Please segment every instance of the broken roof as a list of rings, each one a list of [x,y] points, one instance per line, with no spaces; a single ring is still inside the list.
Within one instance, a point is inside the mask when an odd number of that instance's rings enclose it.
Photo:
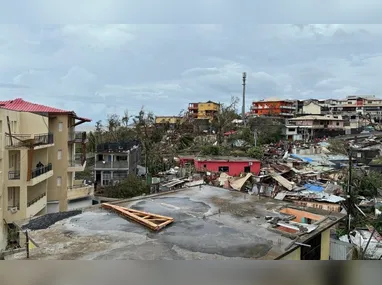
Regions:
[[[298,208],[285,207],[290,204],[263,197],[261,201],[252,195],[204,185],[202,189],[194,188],[148,197],[133,198],[127,201],[119,201],[118,205],[142,211],[149,212],[174,218],[174,223],[157,233],[151,232],[140,225],[103,210],[99,207],[93,207],[76,216],[61,221],[46,229],[28,232],[39,247],[30,251],[30,259],[128,259],[146,260],[241,259],[277,259],[299,247],[293,241],[298,231],[301,236],[298,241],[302,243],[316,234],[329,228],[345,216],[335,212],[327,219],[326,212],[310,208],[309,213]],[[301,216],[308,213],[319,221],[310,225],[301,222]]]

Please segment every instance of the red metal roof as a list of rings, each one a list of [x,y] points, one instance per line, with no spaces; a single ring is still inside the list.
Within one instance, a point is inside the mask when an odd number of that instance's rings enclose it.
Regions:
[[[35,113],[61,114],[66,114],[71,115],[77,119],[89,122],[91,121],[91,119],[78,117],[74,111],[69,111],[52,107],[47,106],[33,103],[26,101],[20,98],[17,98],[17,99],[5,101],[0,101],[0,108],[6,109],[8,110],[19,111]]]

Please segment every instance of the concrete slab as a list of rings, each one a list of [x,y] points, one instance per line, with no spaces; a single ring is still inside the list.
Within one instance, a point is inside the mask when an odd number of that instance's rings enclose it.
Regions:
[[[118,205],[153,213],[173,217],[176,221],[159,232],[152,232],[143,226],[106,211],[100,208],[90,209],[78,215],[58,222],[49,228],[30,232],[30,236],[41,246],[31,252],[31,259],[78,259],[85,260],[102,259],[167,260],[184,260],[199,259],[203,260],[226,259],[274,259],[284,253],[285,247],[290,244],[291,239],[276,232],[268,230],[269,224],[265,219],[266,216],[280,216],[279,209],[288,203],[266,198],[261,198],[238,192],[215,187],[203,186],[164,195],[127,202]],[[17,256],[13,258],[22,258],[22,255]]]

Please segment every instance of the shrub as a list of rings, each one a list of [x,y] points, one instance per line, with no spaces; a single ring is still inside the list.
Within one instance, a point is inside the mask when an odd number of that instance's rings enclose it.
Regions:
[[[120,199],[130,198],[141,195],[150,193],[150,188],[146,183],[145,181],[133,174],[130,174],[126,179],[113,186],[110,186],[106,187],[105,192],[107,197],[114,198],[122,198]]]

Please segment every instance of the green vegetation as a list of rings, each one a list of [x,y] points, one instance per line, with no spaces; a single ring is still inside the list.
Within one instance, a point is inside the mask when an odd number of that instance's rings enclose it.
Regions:
[[[145,194],[149,194],[150,192],[150,188],[146,183],[145,181],[138,177],[132,174],[130,174],[126,179],[115,185],[106,187],[104,192],[106,196],[106,197],[113,198],[124,199],[142,195]]]
[[[207,145],[201,149],[201,154],[203,155],[210,156],[208,155],[214,156],[223,155],[223,148],[221,146]]]
[[[382,173],[377,172],[373,171],[368,172],[364,171],[352,171],[354,172],[352,176],[352,184],[353,186],[352,191],[353,191],[355,195],[360,195],[369,198],[373,198],[377,196],[378,194],[378,189],[382,189]]]
[[[248,123],[251,133],[256,134],[257,136],[257,143],[258,145],[274,143],[279,142],[283,137],[283,123],[281,120],[270,117],[256,117],[250,119]]]
[[[250,157],[261,160],[262,159],[264,158],[264,151],[263,147],[259,146],[253,146],[247,150],[247,155]]]

